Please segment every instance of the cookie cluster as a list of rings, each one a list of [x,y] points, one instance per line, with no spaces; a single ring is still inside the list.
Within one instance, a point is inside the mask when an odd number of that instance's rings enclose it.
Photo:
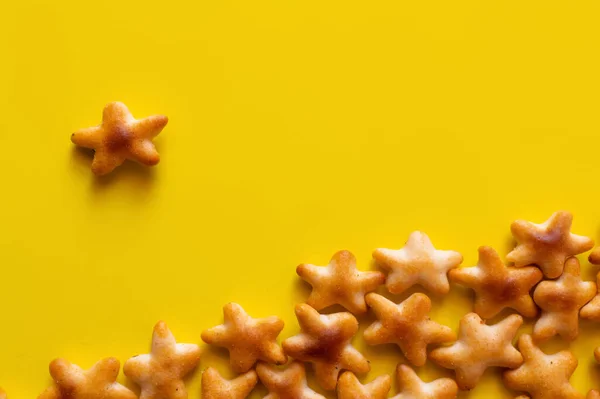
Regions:
[[[372,255],[383,271],[359,271],[354,255],[347,251],[336,252],[326,266],[303,264],[297,267],[297,274],[312,287],[309,298],[294,309],[301,332],[278,343],[278,337],[285,325],[279,317],[253,318],[237,303],[229,303],[223,307],[224,322],[201,333],[203,342],[228,349],[231,368],[239,375],[231,380],[223,378],[216,369],[209,367],[202,375],[201,397],[205,399],[245,399],[260,381],[268,391],[267,399],[325,399],[307,385],[305,364],[311,364],[321,389],[336,392],[339,399],[383,399],[388,397],[392,382],[390,375],[379,376],[364,385],[357,377],[370,371],[370,363],[351,343],[360,328],[356,316],[371,310],[377,319],[361,334],[368,345],[396,344],[411,366],[423,366],[428,360],[454,371],[455,378],[442,378],[428,382],[422,381],[408,364],[399,364],[396,371],[400,391],[394,399],[449,399],[457,397],[459,390],[467,391],[475,387],[487,368],[502,368],[505,386],[522,394],[517,398],[546,399],[581,399],[585,396],[575,390],[569,381],[579,362],[568,350],[546,355],[537,344],[555,336],[568,341],[578,338],[579,318],[600,321],[600,296],[596,282],[582,281],[579,262],[575,256],[593,248],[592,239],[571,233],[572,214],[562,211],[554,214],[542,224],[516,220],[510,228],[518,245],[507,255],[508,266],[491,247],[480,247],[478,265],[458,268],[463,259],[459,252],[435,249],[426,233],[413,232],[402,249],[376,249]],[[153,330],[151,353],[132,357],[123,366],[124,375],[140,387],[140,399],[188,399],[184,378],[197,367],[200,357],[199,345],[178,343],[165,323],[160,321]],[[117,382],[120,366],[118,359],[106,358],[86,371],[62,358],[49,364],[53,383],[38,399],[136,399],[138,395]],[[384,290],[377,291],[383,284],[391,294],[402,294],[416,284],[435,295],[448,294],[451,284],[463,285],[474,292],[473,311],[460,318],[458,333],[429,318],[432,302],[426,293],[414,293],[398,304],[387,298]],[[532,334],[516,335],[525,318],[535,320]],[[508,307],[515,312],[492,324],[486,323]],[[591,263],[600,265],[600,247],[588,256]],[[320,312],[334,305],[341,305],[346,311],[331,313]],[[592,389],[586,397],[600,399],[600,392]],[[593,355],[600,361],[599,347]],[[0,389],[0,399],[7,398]]]

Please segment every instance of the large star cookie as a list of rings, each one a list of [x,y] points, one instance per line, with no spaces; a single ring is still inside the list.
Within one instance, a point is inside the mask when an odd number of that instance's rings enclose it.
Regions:
[[[565,261],[570,257],[587,251],[593,247],[594,243],[590,238],[573,234],[570,231],[573,217],[571,213],[564,211],[555,212],[545,223],[537,224],[528,221],[518,220],[512,223],[511,228],[512,233],[518,244],[507,256],[507,260],[514,263],[515,267],[520,267],[534,264],[540,267],[546,278],[554,279],[562,274]]]
[[[285,340],[282,344],[286,354],[298,360],[313,363],[317,380],[322,387],[327,390],[335,389],[339,373],[343,370],[347,370],[357,373],[367,373],[370,369],[370,365],[363,355],[352,346],[351,341],[358,329],[358,323],[355,317],[347,312],[343,312],[326,315],[320,315],[315,309],[305,304],[296,305],[296,315],[301,328],[301,333]]]
[[[430,382],[426,383],[419,378],[412,368],[405,365],[399,364],[397,368],[397,376],[400,387],[400,393],[391,399],[454,399],[457,397],[458,389],[456,382],[449,378],[440,378]]]
[[[154,328],[153,332],[151,353],[132,357],[124,364],[123,371],[126,376],[141,387],[140,399],[184,399],[188,397],[183,378],[196,367],[200,359],[200,348],[194,344],[178,344],[165,322],[159,321]]]
[[[387,399],[391,386],[391,377],[388,375],[379,376],[372,381],[364,385],[360,383],[357,377],[352,372],[346,371],[340,376],[337,387],[337,395],[338,399]]]
[[[93,367],[86,371],[75,365],[63,359],[57,359],[50,363],[50,373],[54,381],[54,385],[41,394],[37,399],[137,399],[136,395],[126,387],[116,382],[120,368],[120,364],[118,360],[114,358],[106,358],[96,363]]]
[[[332,258],[328,265],[323,267],[307,264],[302,264],[297,267],[297,274],[314,288],[306,302],[318,311],[335,304],[339,304],[355,314],[360,314],[366,312],[367,308],[364,297],[369,292],[373,291],[385,281],[385,275],[378,271],[360,272],[356,266],[356,259],[353,254],[348,251],[338,251]]]
[[[72,134],[71,139],[73,143],[79,146],[95,150],[94,159],[92,165],[92,171],[99,176],[109,173],[128,159],[150,166],[158,164],[160,158],[152,141],[152,139],[161,132],[168,122],[168,117],[160,115],[152,116],[140,120],[136,120],[125,105],[119,102],[110,103],[104,108],[101,126],[82,129]]]
[[[593,299],[581,308],[580,312],[580,316],[585,319],[588,319],[596,321],[600,321],[600,273],[598,273],[596,279],[597,277],[596,285],[598,290],[596,294]]]
[[[459,252],[436,250],[433,246],[428,236],[424,233],[415,230],[410,236],[404,247],[398,250],[386,249],[376,249],[373,254],[374,259],[385,269],[389,271],[386,281],[387,290],[394,294],[399,294],[417,283],[430,291],[439,295],[447,294],[450,290],[447,275],[449,270],[458,266],[462,261],[462,256]]]
[[[521,268],[507,267],[493,248],[482,246],[479,250],[479,260],[477,266],[450,270],[449,275],[451,281],[473,289],[475,293],[474,311],[483,318],[493,318],[505,308],[510,308],[514,309],[525,317],[536,317],[538,310],[529,292],[543,277],[541,271],[536,267],[525,267]]]
[[[488,367],[499,367],[514,368],[520,366],[523,360],[521,355],[511,343],[523,321],[521,316],[513,314],[494,325],[487,325],[476,313],[471,313],[464,316],[460,322],[458,339],[452,346],[434,349],[430,354],[430,359],[443,367],[455,370],[459,388],[463,390],[469,390],[475,387],[480,378]]]
[[[421,366],[425,364],[427,357],[427,345],[454,341],[456,337],[455,333],[450,328],[437,323],[429,319],[428,314],[431,309],[431,301],[425,294],[415,293],[401,303],[397,305],[384,297],[371,292],[367,297],[367,302],[374,312],[378,320],[369,326],[364,332],[365,341],[370,345],[393,343],[398,345],[407,359],[416,366]]]
[[[506,386],[511,389],[529,393],[533,399],[581,399],[583,396],[573,388],[569,381],[577,366],[578,362],[574,355],[566,350],[550,355],[546,355],[534,344],[530,335],[525,334],[520,336],[518,343],[519,349],[524,359],[524,363],[517,369],[504,372],[503,379]]]
[[[256,385],[258,380],[257,374],[253,369],[231,380],[224,379],[215,368],[210,367],[202,373],[202,393],[201,397],[204,399],[246,399]]]
[[[269,393],[264,399],[325,399],[325,397],[312,390],[308,385],[306,379],[305,366],[300,362],[294,361],[282,370],[274,366],[261,363],[257,365],[256,370],[261,382],[267,389]]]
[[[533,336],[535,340],[544,340],[558,334],[565,339],[572,340],[578,336],[579,310],[596,295],[596,286],[595,282],[583,282],[581,278],[579,261],[574,257],[567,259],[562,276],[555,281],[543,281],[536,288],[534,292],[534,299],[536,303],[542,310],[542,315],[534,324]]]
[[[230,362],[233,369],[239,373],[244,373],[251,369],[258,360],[276,364],[286,364],[287,358],[276,340],[284,326],[284,322],[276,316],[258,319],[254,319],[247,314],[241,306],[235,303],[230,303],[224,306],[224,324],[212,328],[202,332],[202,338],[206,343],[228,348],[230,355]]]

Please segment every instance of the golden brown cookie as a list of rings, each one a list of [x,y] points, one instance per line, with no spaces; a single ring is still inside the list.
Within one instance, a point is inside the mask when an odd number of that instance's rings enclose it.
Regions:
[[[277,367],[263,363],[259,363],[256,368],[260,380],[270,393],[263,399],[325,399],[325,397],[312,390],[308,385],[306,379],[305,367],[303,363],[296,361],[292,361],[284,370]]]
[[[427,357],[427,345],[449,342],[456,340],[456,335],[450,328],[437,323],[430,319],[428,314],[431,309],[431,300],[424,294],[416,293],[397,305],[379,294],[371,293],[367,295],[367,302],[374,312],[378,320],[369,326],[364,332],[365,341],[370,345],[376,345],[392,343],[399,346],[407,360],[417,366],[421,366],[425,364]]]
[[[595,265],[600,265],[600,246],[595,248],[594,249],[590,254],[588,258],[589,262]]]
[[[224,306],[224,324],[212,328],[202,332],[202,338],[206,343],[227,348],[230,354],[230,362],[233,369],[239,373],[244,373],[251,369],[258,360],[281,365],[286,363],[287,357],[276,341],[277,337],[284,327],[284,323],[280,318],[273,316],[266,318],[254,319],[249,316],[240,305],[232,302]]]
[[[580,315],[582,318],[596,321],[600,321],[600,273],[598,273],[596,278],[597,280],[596,282],[597,292],[593,299],[582,307],[580,311]]]
[[[0,399],[7,399],[7,396],[5,392],[1,387],[0,389]]]
[[[488,367],[499,367],[514,368],[519,366],[524,359],[511,343],[523,321],[521,316],[514,314],[493,325],[487,325],[476,313],[469,313],[460,320],[458,339],[452,346],[434,349],[429,356],[431,360],[443,367],[455,370],[459,388],[463,390],[469,390],[475,387],[480,378]]]
[[[458,266],[462,261],[462,255],[454,251],[436,250],[425,233],[414,231],[410,236],[404,247],[398,250],[377,248],[372,255],[380,266],[389,272],[386,281],[386,286],[390,293],[399,294],[417,283],[435,294],[441,295],[449,293],[449,285],[447,274],[449,270]]]
[[[313,363],[317,380],[322,387],[327,390],[335,390],[339,373],[344,369],[356,373],[367,373],[370,369],[370,365],[364,356],[352,346],[351,341],[358,329],[358,323],[355,317],[346,311],[327,315],[320,315],[315,309],[305,304],[296,305],[295,312],[301,328],[301,333],[285,340],[282,344],[286,354],[297,360]]]
[[[231,380],[224,379],[215,368],[210,367],[202,373],[202,399],[246,399],[256,385],[258,380],[257,374],[253,369]]]
[[[317,310],[321,310],[332,305],[338,304],[344,307],[352,313],[359,314],[366,312],[367,308],[364,296],[384,283],[385,275],[378,271],[359,271],[356,266],[356,258],[350,251],[340,251],[333,255],[328,265],[324,267],[307,264],[302,264],[297,267],[297,274],[312,286],[312,291],[307,301],[308,304]]]
[[[83,370],[79,367],[63,359],[57,359],[51,362],[49,367],[50,373],[54,381],[54,385],[41,394],[37,399],[137,399],[136,395],[126,387],[116,382],[120,368],[120,364],[118,360],[114,358],[106,358],[96,363],[93,367],[88,370]]]
[[[534,399],[580,399],[584,397],[572,387],[569,381],[578,364],[577,360],[571,352],[563,351],[550,355],[546,355],[534,344],[531,335],[524,334],[519,337],[518,347],[524,359],[524,363],[515,370],[505,371],[503,375],[504,382],[507,387],[516,391],[526,392]]]
[[[194,344],[178,344],[165,322],[159,321],[154,328],[152,340],[151,353],[132,357],[124,364],[123,371],[126,376],[141,387],[140,399],[184,399],[188,397],[183,378],[195,369],[200,359],[200,348]]]
[[[519,220],[512,223],[511,228],[512,233],[518,244],[507,256],[508,261],[513,262],[516,267],[526,266],[535,264],[540,267],[546,278],[554,279],[562,274],[564,264],[569,257],[585,252],[592,248],[594,244],[593,240],[587,237],[576,235],[570,232],[573,217],[571,213],[566,211],[555,212],[546,222],[540,224]]]
[[[104,109],[101,126],[82,129],[72,134],[71,139],[73,143],[79,146],[95,150],[94,159],[92,165],[92,171],[99,176],[109,173],[128,159],[150,166],[156,165],[160,159],[152,140],[156,136],[161,132],[168,122],[168,117],[160,115],[152,116],[139,120],[134,118],[125,104],[118,102],[109,103]]]
[[[337,387],[337,395],[338,399],[387,399],[391,386],[391,377],[388,375],[379,376],[369,383],[363,385],[352,372],[346,371],[340,376]]]
[[[493,248],[482,246],[479,250],[479,260],[477,266],[450,270],[449,275],[451,281],[473,289],[475,293],[474,311],[483,318],[492,318],[506,308],[514,309],[525,317],[536,317],[538,310],[529,292],[543,277],[541,271],[536,267],[525,267],[519,268],[507,267]]]
[[[598,348],[595,348],[594,353],[595,360],[599,363],[600,363],[600,347],[596,347]]]
[[[587,399],[600,399],[600,392],[596,390],[590,390],[587,395],[586,398]]]
[[[541,316],[534,325],[533,338],[537,341],[545,340],[557,334],[570,341],[578,336],[579,310],[594,297],[597,285],[593,282],[583,282],[581,278],[579,261],[573,256],[566,261],[563,274],[556,280],[547,280],[540,283],[534,291],[534,301],[542,310]]]
[[[458,389],[456,382],[449,378],[440,378],[430,382],[426,383],[419,378],[412,368],[400,363],[397,368],[397,376],[400,387],[400,393],[391,399],[454,399],[457,397]]]

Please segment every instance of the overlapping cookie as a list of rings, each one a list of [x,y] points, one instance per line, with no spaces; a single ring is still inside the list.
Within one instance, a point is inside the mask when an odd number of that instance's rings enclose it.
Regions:
[[[493,325],[487,325],[476,313],[471,313],[464,316],[460,322],[458,340],[451,346],[434,349],[430,354],[430,359],[441,366],[456,371],[456,381],[460,389],[467,390],[474,388],[486,369],[490,367],[517,368],[523,361],[522,356],[511,343],[523,321],[522,317],[514,314]]]
[[[388,375],[379,376],[369,383],[363,385],[352,372],[346,371],[340,376],[337,387],[337,399],[387,399],[391,386],[391,377]]]
[[[283,329],[284,323],[281,319],[275,316],[259,319],[255,319],[249,316],[240,305],[232,302],[224,306],[224,324],[212,328],[202,332],[202,338],[204,342],[227,348],[230,354],[230,363],[235,372],[242,373],[249,371],[257,361],[261,361],[280,365],[287,363],[287,357],[282,349],[276,341],[279,334]]]
[[[202,373],[202,399],[246,399],[256,385],[258,380],[256,371],[251,370],[231,380],[224,379],[216,369],[210,367]]]
[[[326,315],[321,315],[313,308],[306,304],[301,304],[296,306],[295,312],[301,328],[301,333],[283,341],[284,352],[296,360],[313,363],[317,380],[322,387],[327,390],[332,390],[336,388],[339,373],[344,369],[358,374],[367,373],[371,368],[366,358],[352,346],[351,341],[358,329],[358,322],[352,314],[347,312],[342,312]]]
[[[267,389],[269,393],[264,399],[324,399],[326,398],[313,390],[307,385],[305,367],[303,363],[296,361],[292,361],[286,368],[282,369],[269,364],[261,363],[257,365],[256,370],[261,382]]]
[[[378,271],[359,271],[356,266],[356,259],[353,254],[348,251],[338,251],[332,258],[327,266],[317,266],[309,264],[302,264],[297,267],[297,274],[304,280],[312,286],[312,291],[306,303],[319,311],[333,305],[338,304],[344,307],[352,313],[359,314],[366,312],[367,308],[365,301],[365,295],[380,286],[385,280],[385,275]]]
[[[452,329],[435,322],[429,318],[428,314],[431,309],[431,301],[425,294],[415,293],[401,303],[397,305],[379,294],[371,293],[367,295],[367,302],[374,312],[378,320],[369,326],[364,332],[365,341],[370,345],[375,345],[392,343],[398,345],[407,359],[416,366],[421,366],[425,364],[427,357],[427,344],[439,344],[454,341],[456,336]]]
[[[391,399],[454,399],[457,397],[458,387],[455,381],[449,378],[440,378],[427,383],[421,380],[413,370],[413,369],[405,365],[399,364],[397,368],[397,377],[399,382],[400,390],[399,394]]]
[[[386,281],[386,286],[390,293],[399,294],[416,284],[420,285],[436,295],[448,294],[450,288],[447,274],[449,270],[458,266],[462,261],[462,255],[456,251],[436,250],[425,233],[415,231],[410,236],[404,247],[398,250],[386,249],[381,248],[374,251],[373,256],[379,265],[389,272]]]
[[[198,345],[177,343],[174,337],[164,321],[159,321],[154,328],[152,339],[152,346],[150,354],[139,355],[131,358],[124,364],[123,371],[126,376],[141,387],[140,399],[187,399],[188,396],[183,378],[195,369],[200,359],[200,349]]]

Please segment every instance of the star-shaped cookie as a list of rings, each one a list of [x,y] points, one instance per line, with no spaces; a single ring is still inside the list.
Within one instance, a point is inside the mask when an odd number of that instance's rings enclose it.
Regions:
[[[455,369],[458,387],[462,390],[469,390],[475,387],[480,378],[488,367],[499,367],[514,368],[520,366],[523,360],[521,355],[511,343],[523,321],[522,317],[515,314],[511,315],[494,325],[487,325],[476,313],[469,313],[460,320],[458,339],[452,346],[434,349],[430,354],[429,358],[444,368]]]
[[[425,233],[414,231],[410,236],[404,247],[398,250],[386,249],[376,249],[373,253],[374,258],[380,266],[389,272],[386,281],[386,286],[390,293],[399,294],[417,283],[435,294],[441,295],[449,293],[449,285],[447,274],[449,270],[458,266],[462,261],[462,255],[454,251],[448,251],[436,250]]]
[[[430,382],[426,383],[420,379],[413,369],[400,363],[397,368],[397,376],[400,387],[400,393],[391,399],[454,399],[457,397],[458,389],[456,382],[449,378],[440,378]]]
[[[563,338],[569,340],[574,340],[578,336],[579,310],[596,295],[596,286],[595,282],[585,282],[581,280],[579,261],[574,256],[566,261],[563,274],[556,280],[547,280],[540,283],[534,291],[534,301],[542,310],[542,316],[534,323],[533,338],[537,341],[544,340],[558,334]]]
[[[188,397],[183,378],[196,367],[200,359],[200,348],[194,344],[178,344],[165,322],[160,321],[155,325],[153,333],[151,353],[132,357],[124,364],[123,371],[126,376],[141,387],[140,399],[184,399]]]
[[[587,399],[600,399],[600,392],[596,390],[590,390],[587,395],[586,398]]]
[[[364,385],[360,383],[357,377],[352,372],[346,371],[340,376],[337,387],[337,395],[338,399],[387,399],[391,386],[391,377],[388,375],[379,376],[372,381]]]
[[[82,129],[72,134],[71,139],[73,143],[79,146],[95,150],[94,159],[92,165],[92,171],[99,176],[109,173],[128,159],[150,166],[158,164],[160,158],[152,141],[152,139],[161,132],[168,122],[168,117],[160,115],[152,116],[139,120],[134,118],[125,104],[117,102],[107,104],[103,112],[102,122],[100,126]]]
[[[339,304],[355,314],[360,314],[366,312],[367,308],[364,297],[368,293],[373,291],[385,281],[385,275],[378,271],[359,271],[356,266],[356,258],[350,251],[338,251],[331,259],[328,265],[324,267],[307,264],[302,264],[297,267],[297,274],[312,286],[312,291],[307,301],[308,304],[317,310],[321,310],[335,304]]]
[[[202,338],[204,342],[227,348],[230,354],[230,362],[233,369],[239,373],[244,373],[251,369],[258,360],[281,365],[286,363],[287,357],[276,341],[277,337],[284,327],[284,322],[276,316],[258,319],[251,318],[241,306],[235,303],[230,303],[224,306],[224,324],[212,328],[202,332]]]
[[[518,220],[512,223],[511,228],[512,233],[518,244],[507,256],[507,260],[514,263],[515,267],[520,267],[534,264],[540,267],[546,278],[554,279],[562,274],[565,261],[570,257],[587,251],[593,247],[594,243],[590,238],[573,234],[570,232],[573,216],[568,211],[560,211],[555,213],[545,222],[541,224],[536,224],[528,221]]]
[[[595,265],[600,265],[600,246],[599,246],[595,248],[594,249],[590,254],[588,258],[589,262]]]
[[[312,390],[308,385],[306,379],[305,366],[301,362],[295,361],[289,364],[285,369],[280,369],[274,366],[262,363],[259,363],[256,368],[260,380],[270,393],[263,399],[325,399],[325,397]]]
[[[581,399],[583,396],[573,388],[569,381],[577,366],[578,362],[574,355],[566,350],[550,355],[544,353],[534,344],[531,335],[524,334],[519,337],[518,346],[525,362],[517,369],[504,372],[503,379],[506,386],[511,389],[529,393],[533,399]]]
[[[301,333],[285,340],[282,344],[286,354],[297,360],[313,363],[317,380],[322,387],[327,390],[335,389],[339,373],[344,369],[356,373],[367,373],[370,369],[370,365],[363,355],[352,346],[351,341],[358,329],[358,323],[355,317],[346,311],[327,315],[320,315],[315,309],[305,304],[296,305],[295,312],[301,328]]]
[[[120,364],[118,360],[114,358],[106,358],[96,363],[93,367],[86,371],[75,365],[63,359],[57,359],[51,362],[49,369],[55,384],[40,395],[37,399],[137,399],[136,395],[126,387],[116,382],[120,368]]]
[[[600,273],[598,273],[596,278],[597,278],[596,286],[598,291],[592,300],[582,307],[580,311],[580,316],[585,319],[588,319],[596,321],[600,321]]]
[[[477,266],[450,270],[449,275],[451,281],[473,289],[475,293],[474,311],[483,318],[493,318],[505,308],[510,308],[514,309],[525,317],[535,317],[538,311],[529,291],[544,277],[538,267],[525,267],[519,268],[507,267],[494,249],[490,247],[482,246],[479,250],[479,260]]]
[[[399,304],[395,304],[379,294],[371,293],[367,295],[367,302],[374,312],[378,320],[369,326],[364,332],[365,341],[370,345],[375,345],[393,343],[399,346],[407,360],[417,366],[421,366],[425,364],[427,357],[427,345],[454,341],[456,337],[455,333],[450,328],[437,323],[431,320],[428,315],[431,309],[431,301],[425,294],[415,293]]]
[[[204,399],[246,399],[256,385],[258,380],[257,374],[253,369],[231,380],[224,379],[215,368],[210,367],[202,373],[202,393],[201,397]]]

